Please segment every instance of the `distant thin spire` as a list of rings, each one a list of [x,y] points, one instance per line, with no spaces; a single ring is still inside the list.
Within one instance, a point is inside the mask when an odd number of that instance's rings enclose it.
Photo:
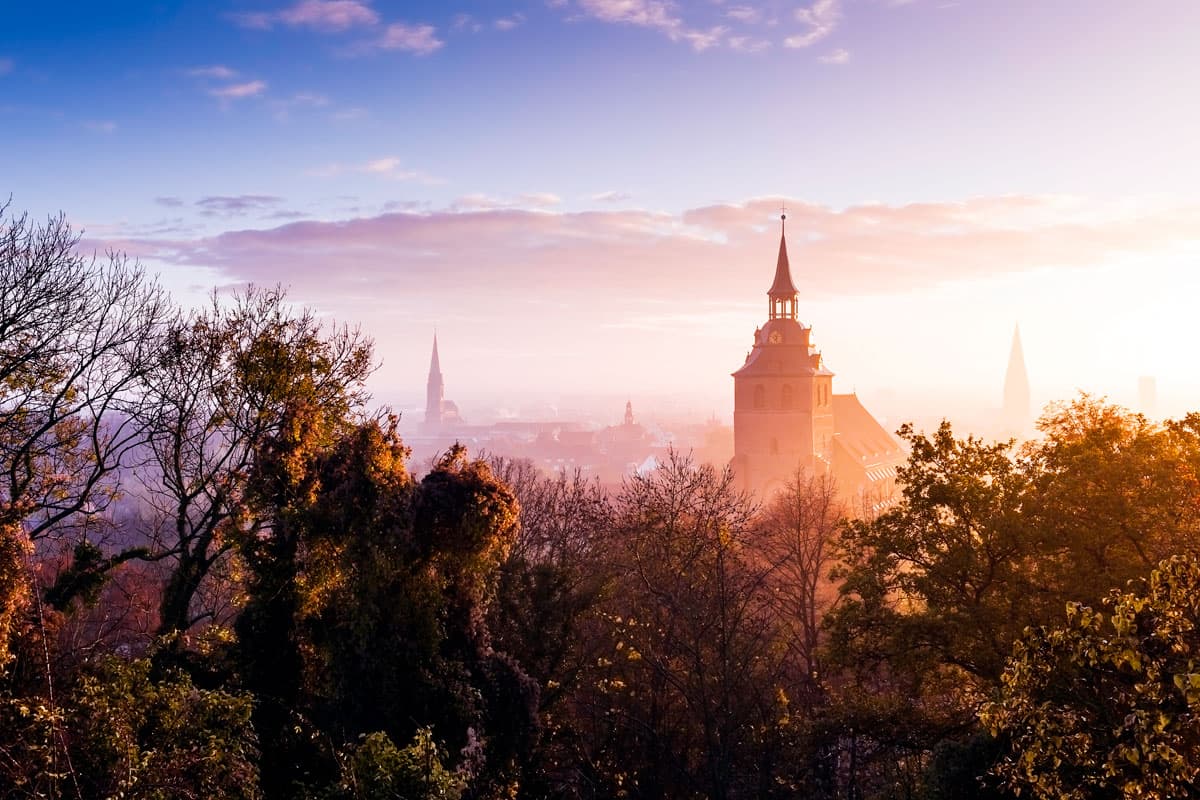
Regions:
[[[430,369],[430,377],[441,374],[438,349],[437,334],[435,329],[433,341]]]
[[[1009,433],[1020,435],[1028,433],[1031,423],[1031,409],[1030,388],[1018,323],[1014,329],[1009,361],[1005,377],[1003,415],[1005,424]]]

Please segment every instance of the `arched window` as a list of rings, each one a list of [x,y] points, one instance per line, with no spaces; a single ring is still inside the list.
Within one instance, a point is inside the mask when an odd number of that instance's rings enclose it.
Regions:
[[[791,386],[785,384],[782,388],[782,408],[789,409],[793,407],[793,390]]]
[[[778,455],[779,451],[778,440],[775,438],[771,438],[770,451],[771,455]]]
[[[765,388],[762,384],[755,386],[754,393],[753,405],[755,409],[762,409],[766,407],[766,393]]]

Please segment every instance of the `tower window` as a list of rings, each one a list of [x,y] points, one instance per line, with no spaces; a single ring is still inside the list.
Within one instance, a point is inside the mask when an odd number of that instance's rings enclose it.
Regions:
[[[788,409],[792,408],[794,400],[793,397],[793,389],[791,385],[784,385],[782,388],[782,398],[781,400],[783,409]]]
[[[765,388],[762,384],[755,386],[754,392],[753,405],[755,409],[762,409],[766,407],[766,393]]]
[[[770,447],[770,453],[773,455],[778,455],[779,451],[778,440],[772,437]]]

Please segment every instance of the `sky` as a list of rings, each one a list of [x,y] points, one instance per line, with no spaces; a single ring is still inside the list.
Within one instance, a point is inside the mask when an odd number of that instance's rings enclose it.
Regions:
[[[1200,297],[1200,50],[1200,4],[1190,0],[586,0],[387,2],[383,0],[130,1],[118,3],[12,3],[0,32],[0,196],[38,217],[62,212],[84,235],[83,248],[128,252],[186,304],[247,283],[288,286],[291,298],[373,335],[381,365],[372,382],[377,398],[405,409],[422,403],[432,337],[437,332],[447,392],[469,415],[611,397],[615,422],[626,398],[730,420],[732,379],[766,313],[783,205],[801,312],[842,391],[856,390],[889,420],[998,409],[1013,329],[1020,326],[1035,404],[1069,398],[1082,389],[1136,406],[1138,376],[1156,377],[1162,415],[1200,409],[1200,367],[1194,354],[1196,297]]]

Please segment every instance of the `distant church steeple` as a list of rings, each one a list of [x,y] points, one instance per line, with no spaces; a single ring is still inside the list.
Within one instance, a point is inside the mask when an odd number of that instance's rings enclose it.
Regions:
[[[786,243],[786,213],[781,213],[781,236],[776,270],[774,280],[768,292],[769,302],[769,319],[797,319],[798,309],[798,292],[791,278]]]
[[[1018,324],[1014,330],[1009,361],[1005,377],[1003,405],[1003,421],[1006,434],[1020,437],[1029,434],[1031,426],[1031,410],[1030,387],[1023,352]]]
[[[444,392],[444,383],[440,365],[436,332],[433,341],[431,360],[427,384],[427,401],[425,413],[425,425],[436,425],[442,422]]]

